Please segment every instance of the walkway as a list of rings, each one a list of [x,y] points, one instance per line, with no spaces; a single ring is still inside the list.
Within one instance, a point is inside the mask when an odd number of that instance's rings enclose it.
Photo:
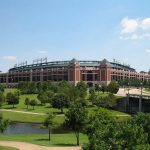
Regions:
[[[8,141],[0,141],[0,145],[2,146],[6,146],[18,148],[20,150],[81,150],[81,147],[49,147],[41,146],[33,144],[22,142]]]

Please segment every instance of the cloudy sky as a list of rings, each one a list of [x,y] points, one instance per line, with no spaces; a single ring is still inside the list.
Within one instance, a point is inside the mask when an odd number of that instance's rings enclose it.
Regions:
[[[49,61],[58,60],[70,60],[74,58],[81,60],[101,60],[105,58],[111,61],[114,59],[129,64],[138,71],[143,70],[147,72],[150,68],[150,1],[148,0],[73,0],[0,0],[0,70],[6,71],[17,63],[20,63],[27,60],[29,65],[33,61],[31,60],[47,56]]]

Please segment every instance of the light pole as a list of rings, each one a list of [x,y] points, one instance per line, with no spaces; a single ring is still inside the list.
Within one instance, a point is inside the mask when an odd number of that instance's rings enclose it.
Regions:
[[[142,110],[142,93],[143,87],[143,83],[142,82],[140,83],[141,89],[141,94],[139,98],[139,112],[143,111]]]

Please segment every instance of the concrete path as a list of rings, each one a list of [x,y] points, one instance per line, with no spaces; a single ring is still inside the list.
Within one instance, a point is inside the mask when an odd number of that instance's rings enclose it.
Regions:
[[[22,142],[8,141],[0,141],[0,145],[2,146],[6,146],[18,148],[20,150],[81,150],[81,147],[49,147],[41,146],[33,144]]]
[[[122,96],[126,96],[127,92],[128,94],[128,89],[127,88],[123,89],[125,88],[120,88],[117,94],[115,95]],[[134,88],[130,88],[129,91],[130,94],[139,94],[140,96],[141,92],[141,89],[139,88],[140,89]],[[145,89],[142,90],[143,95],[150,95],[150,92],[145,91]]]
[[[46,115],[46,113],[38,113],[32,112],[20,111],[9,109],[0,109],[0,111],[14,112],[26,114],[40,115]]]

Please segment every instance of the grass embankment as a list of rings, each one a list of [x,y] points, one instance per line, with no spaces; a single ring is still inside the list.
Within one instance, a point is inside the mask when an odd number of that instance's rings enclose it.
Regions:
[[[13,141],[18,141],[32,143],[32,144],[36,144],[44,146],[75,146],[76,144],[76,139],[75,134],[71,133],[69,134],[52,134],[51,137],[51,141],[48,141],[48,135],[46,134],[35,134],[19,135],[0,135],[0,139],[2,140]],[[88,142],[88,139],[86,135],[82,134],[80,134],[80,145],[84,145],[83,144]]]
[[[17,105],[13,110],[11,105],[8,105],[6,104],[1,107],[4,109],[16,111],[20,111],[38,113],[46,113],[44,114],[51,112],[60,113],[60,110],[56,109],[50,107],[50,104],[46,104],[45,106],[41,106],[40,103],[37,98],[37,94],[23,94],[25,95],[20,95],[20,101],[18,105]],[[1,110],[3,114],[4,118],[9,119],[11,121],[28,122],[32,122],[39,123],[43,122],[46,116],[47,115],[43,115],[27,114],[15,112],[9,112],[3,111]],[[123,120],[127,118],[127,119],[129,118],[126,113],[121,112],[113,110],[109,110],[104,108],[101,108],[105,111],[107,111],[107,113],[113,116],[116,116],[120,119],[118,120]],[[24,105],[25,98],[27,98],[28,97],[30,99],[34,99],[38,101],[38,106],[35,106],[35,107],[34,111],[30,105],[28,110],[25,104]],[[56,124],[62,124],[64,121],[64,117],[63,115],[61,116],[56,116],[55,120]],[[14,92],[18,90],[16,89],[9,88],[5,89],[5,94],[7,94],[9,92]],[[90,106],[89,111],[90,114],[97,111],[97,107],[91,107]],[[108,96],[108,93],[104,93],[100,92],[100,93],[97,92],[98,95],[102,97],[107,96]],[[66,110],[68,109],[64,109],[64,112],[68,111]],[[116,98],[118,98],[117,96]]]
[[[10,147],[0,146],[0,150],[18,150],[20,149]]]

